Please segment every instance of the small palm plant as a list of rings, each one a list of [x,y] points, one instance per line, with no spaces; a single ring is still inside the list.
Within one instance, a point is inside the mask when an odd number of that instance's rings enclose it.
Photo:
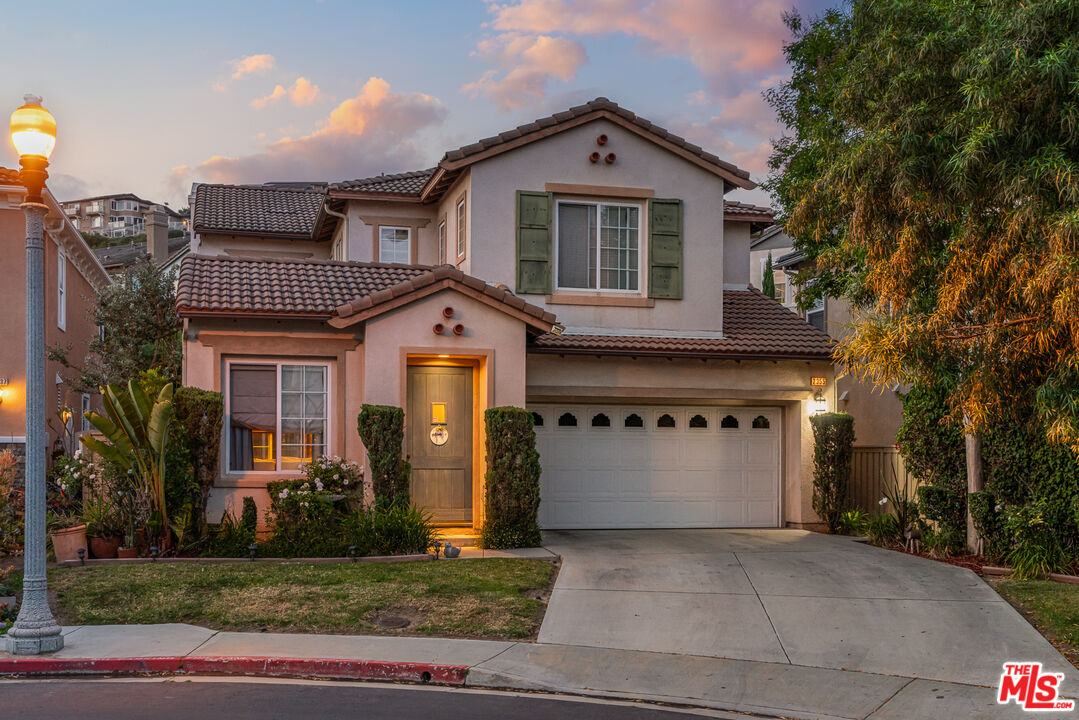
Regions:
[[[86,419],[104,436],[103,440],[90,435],[82,435],[79,440],[91,451],[127,470],[138,486],[144,490],[153,501],[153,520],[151,525],[162,534],[162,547],[169,545],[169,523],[165,497],[165,466],[169,427],[173,414],[173,384],[163,387],[153,402],[139,384],[133,380],[128,382],[126,393],[123,387],[115,385],[100,388],[106,415],[90,412],[85,413]]]

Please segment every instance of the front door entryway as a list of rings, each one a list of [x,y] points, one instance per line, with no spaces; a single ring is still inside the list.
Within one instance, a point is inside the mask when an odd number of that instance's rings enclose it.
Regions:
[[[411,478],[411,492],[413,504],[432,513],[434,522],[450,524],[471,524],[473,520],[472,486],[473,434],[472,406],[473,402],[472,367],[409,366],[407,372],[406,445],[412,467]]]

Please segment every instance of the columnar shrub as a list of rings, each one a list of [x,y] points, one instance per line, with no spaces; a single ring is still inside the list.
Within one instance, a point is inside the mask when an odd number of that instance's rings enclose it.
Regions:
[[[919,510],[926,519],[938,523],[945,536],[954,538],[965,537],[967,483],[965,445],[962,428],[952,419],[948,388],[945,384],[917,383],[903,399],[903,420],[897,435],[897,441],[908,471],[922,483],[919,489]]]
[[[537,520],[541,467],[536,449],[532,413],[518,407],[496,407],[485,411],[487,468],[486,477],[485,518],[480,541],[487,548],[537,547],[541,540]]]
[[[407,499],[409,495],[409,481],[410,467],[403,457],[404,429],[404,412],[400,407],[364,404],[358,418],[358,432],[368,454],[370,477],[375,498],[388,500]]]
[[[820,518],[828,525],[830,532],[836,533],[841,515],[847,503],[848,483],[851,471],[852,449],[854,438],[854,420],[850,414],[841,412],[816,415],[810,418],[814,434],[814,479],[813,508]]]
[[[216,479],[219,469],[219,457],[223,410],[222,394],[193,387],[181,387],[174,394],[175,421],[173,432],[183,443],[186,458],[181,458],[192,468],[188,487],[192,494],[188,499],[191,503],[193,517],[200,531],[204,529],[207,496]],[[169,461],[173,463],[174,459],[170,454]]]

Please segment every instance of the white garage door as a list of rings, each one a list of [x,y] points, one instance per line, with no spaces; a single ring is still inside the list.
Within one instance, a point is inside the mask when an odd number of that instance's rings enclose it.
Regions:
[[[542,466],[539,524],[547,529],[722,527],[777,527],[779,523],[781,416],[779,408],[597,405],[530,405],[536,417],[537,446]]]

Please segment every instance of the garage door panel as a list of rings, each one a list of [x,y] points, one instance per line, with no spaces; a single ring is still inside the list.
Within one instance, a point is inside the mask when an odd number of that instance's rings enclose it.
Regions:
[[[537,446],[542,458],[540,525],[547,528],[607,528],[776,526],[779,522],[780,414],[773,408],[708,408],[685,406],[542,405],[532,409],[543,417],[545,425],[537,428]],[[577,427],[558,427],[558,418],[576,418]],[[601,427],[591,425],[598,414]]]

